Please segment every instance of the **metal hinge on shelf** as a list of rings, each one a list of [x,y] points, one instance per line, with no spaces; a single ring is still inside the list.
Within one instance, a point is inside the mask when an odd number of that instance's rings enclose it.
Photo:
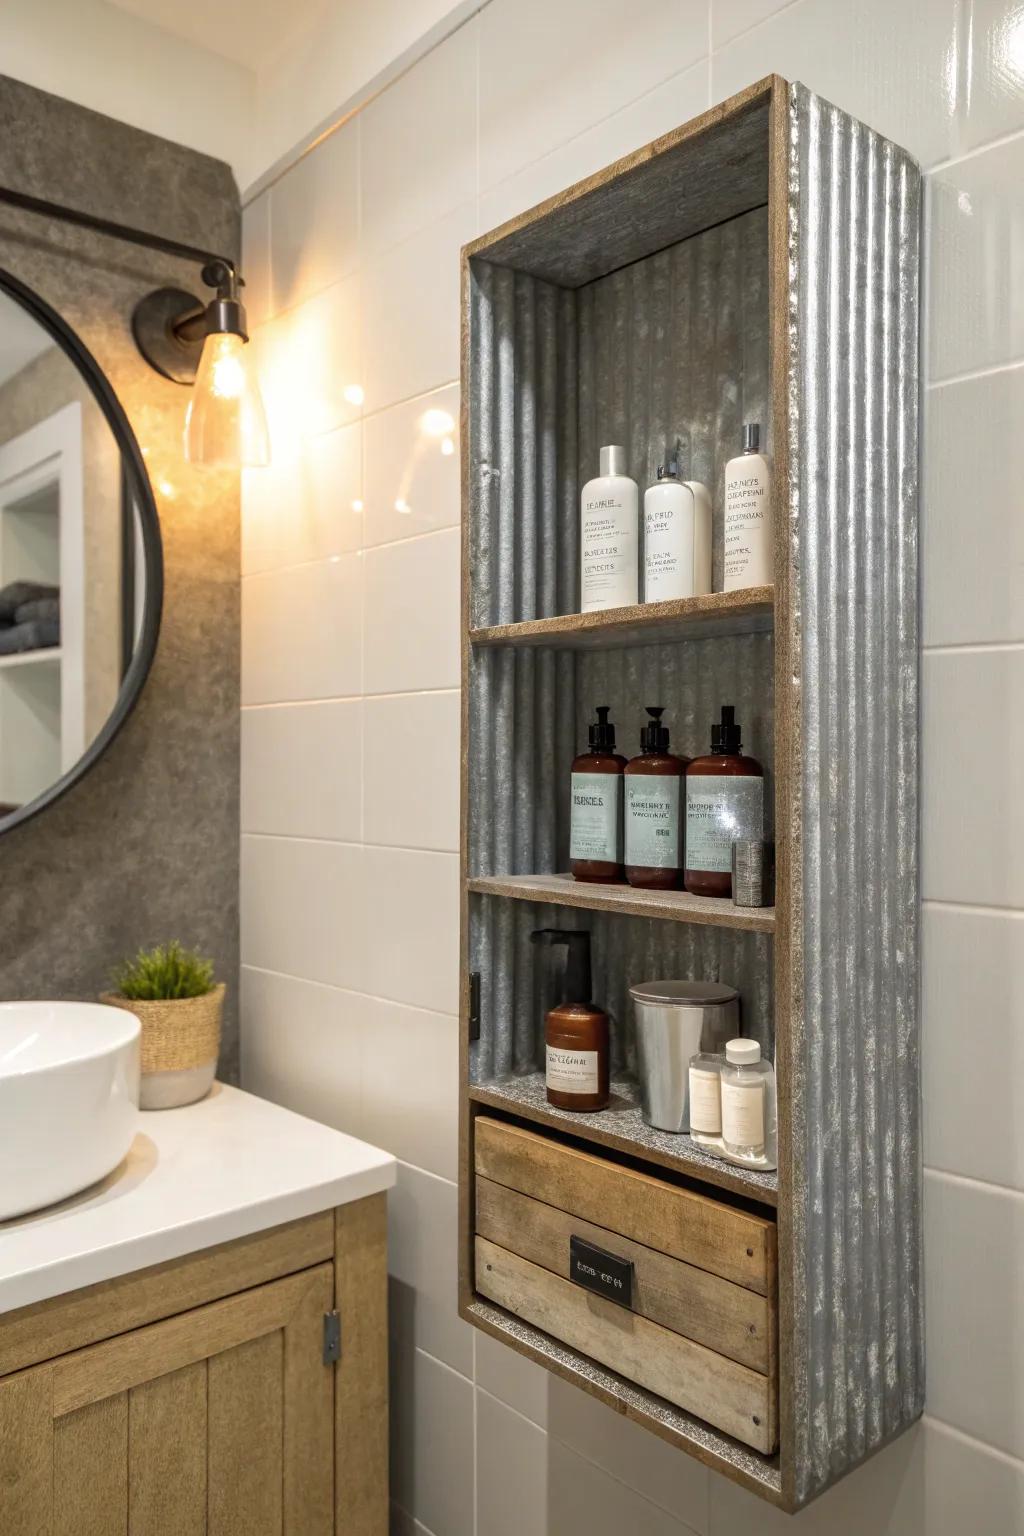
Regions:
[[[341,1360],[341,1324],[340,1315],[336,1310],[324,1313],[323,1324],[323,1347],[322,1358],[325,1365],[336,1363]]]
[[[472,972],[469,977],[468,1037],[471,1042],[480,1039],[481,981],[480,972]]]

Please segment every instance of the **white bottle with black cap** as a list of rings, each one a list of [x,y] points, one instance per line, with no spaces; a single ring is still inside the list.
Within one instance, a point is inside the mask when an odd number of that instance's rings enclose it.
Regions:
[[[644,492],[644,603],[706,595],[711,591],[711,502],[705,487],[696,482],[680,482],[677,461],[671,460],[667,466],[658,466],[656,482]]]
[[[773,584],[773,547],[769,469],[767,461],[759,451],[760,427],[756,422],[744,425],[743,453],[727,463],[725,474],[724,550],[724,591]]]
[[[586,612],[637,604],[639,580],[638,561],[638,487],[626,473],[626,451],[622,446],[612,445],[600,449],[600,475],[585,485],[581,497],[581,611]]]

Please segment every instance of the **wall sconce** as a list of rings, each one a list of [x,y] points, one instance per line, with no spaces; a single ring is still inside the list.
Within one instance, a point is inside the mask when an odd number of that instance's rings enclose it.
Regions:
[[[185,452],[190,462],[233,467],[268,465],[269,449],[266,416],[248,343],[245,312],[239,296],[243,281],[231,259],[1,186],[0,201],[128,242],[201,264],[202,281],[217,294],[206,303],[181,288],[161,288],[141,299],[132,316],[132,331],[141,355],[163,377],[194,388],[186,415]]]
[[[200,275],[218,294],[205,305],[183,289],[167,288],[156,290],[138,303],[132,317],[133,334],[140,352],[155,370],[174,382],[194,385],[186,416],[185,451],[190,462],[229,466],[261,467],[269,463],[269,444],[265,411],[248,344],[245,311],[238,294],[242,282],[232,264],[220,259],[205,264]]]

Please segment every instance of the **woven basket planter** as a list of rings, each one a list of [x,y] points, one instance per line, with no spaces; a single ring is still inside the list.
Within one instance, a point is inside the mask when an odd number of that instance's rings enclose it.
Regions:
[[[166,1000],[135,1000],[112,993],[101,994],[100,1001],[133,1013],[141,1023],[141,1079],[140,1108],[145,1109],[173,1108],[194,1102],[208,1093],[215,1075],[220,1043],[222,1013],[226,987],[219,983],[208,993],[197,997]]]

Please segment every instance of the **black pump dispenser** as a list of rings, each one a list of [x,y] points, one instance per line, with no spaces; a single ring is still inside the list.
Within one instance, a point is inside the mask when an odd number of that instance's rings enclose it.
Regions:
[[[641,752],[668,752],[670,736],[668,728],[661,724],[661,717],[664,711],[664,706],[646,706],[646,712],[651,718],[641,731],[640,736]]]
[[[741,728],[735,721],[735,708],[731,705],[723,705],[721,711],[721,722],[711,724],[711,754],[739,754],[741,747]]]
[[[589,728],[589,745],[592,750],[602,750],[613,751],[616,743],[615,725],[608,720],[610,706],[596,706],[597,721],[591,724]]]
[[[531,943],[553,947],[565,945],[567,952],[566,966],[564,974],[562,1004],[590,1004],[592,981],[591,972],[590,933],[585,930],[542,929],[533,931],[530,936]]]

